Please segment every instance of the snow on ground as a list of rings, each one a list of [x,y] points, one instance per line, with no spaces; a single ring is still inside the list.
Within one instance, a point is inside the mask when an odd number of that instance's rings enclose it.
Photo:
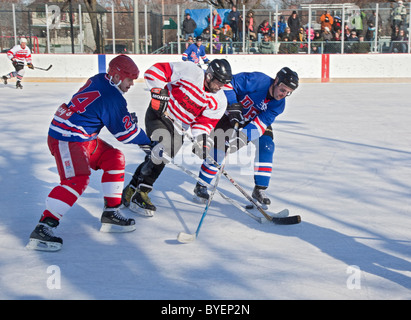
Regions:
[[[192,244],[181,244],[175,239],[179,231],[195,232],[204,207],[191,201],[195,180],[169,164],[157,182],[151,196],[159,211],[154,218],[143,218],[124,208],[123,213],[136,219],[137,231],[125,234],[108,234],[98,232],[103,204],[100,184],[101,172],[93,172],[89,187],[72,209],[66,214],[55,233],[64,239],[63,250],[55,253],[29,251],[24,247],[43,210],[46,196],[59,181],[53,158],[47,149],[46,140],[49,123],[57,106],[67,101],[82,84],[76,83],[43,83],[25,82],[23,91],[14,89],[14,83],[0,87],[0,299],[204,299],[411,299],[411,137],[409,124],[411,116],[409,84],[304,83],[288,100],[286,110],[278,119],[274,127],[276,145],[274,173],[268,193],[272,200],[271,211],[289,208],[292,215],[302,215],[302,224],[289,226],[259,224],[216,195],[205,219],[198,239]],[[230,157],[226,169],[250,194],[253,188],[251,149]],[[126,153],[126,183],[143,158],[143,152],[136,147],[119,143],[105,129],[100,136]],[[144,127],[144,115],[149,96],[142,83],[137,83],[126,96],[130,111],[136,111]],[[192,156],[188,142],[179,158],[191,171],[198,172],[200,162]],[[221,186],[225,193],[245,204],[245,200],[227,180],[222,177]]]

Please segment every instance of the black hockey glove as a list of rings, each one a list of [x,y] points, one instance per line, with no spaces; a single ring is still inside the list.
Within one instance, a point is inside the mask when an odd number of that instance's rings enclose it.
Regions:
[[[31,63],[29,63],[27,64],[28,68],[33,69],[34,69],[34,65]]]
[[[242,131],[237,131],[237,133],[235,137],[229,140],[229,145],[230,147],[229,152],[232,153],[237,152],[239,149],[248,144],[248,142],[249,142],[246,134]]]
[[[133,113],[130,113],[131,118],[133,122],[137,124],[138,122],[138,118],[135,112],[131,112]]]
[[[242,112],[243,107],[241,103],[236,103],[229,105],[227,108],[228,118],[232,126],[236,126],[235,125],[237,122],[241,128],[242,124],[243,126],[245,122]]]
[[[193,146],[192,152],[197,155],[200,159],[206,159],[214,145],[213,141],[208,135],[204,134],[201,135],[197,137],[197,142]]]
[[[155,88],[153,88],[149,91],[151,91],[151,107],[160,115],[162,115],[167,109],[168,102],[170,98],[167,89]]]

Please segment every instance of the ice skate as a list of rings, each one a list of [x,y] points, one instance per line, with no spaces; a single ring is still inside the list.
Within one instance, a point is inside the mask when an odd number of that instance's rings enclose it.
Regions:
[[[129,184],[123,189],[122,196],[122,203],[125,207],[129,207],[130,206],[130,202],[132,197],[136,190],[136,189],[137,188],[130,184]]]
[[[34,250],[47,251],[57,251],[61,249],[63,241],[60,237],[55,237],[53,233],[53,229],[57,227],[60,221],[50,218],[46,218],[39,223],[31,234],[29,242],[26,247],[26,248]]]
[[[125,217],[120,213],[119,208],[110,208],[106,207],[101,217],[101,222],[102,224],[100,230],[102,232],[130,232],[135,230],[135,219],[130,219]]]
[[[8,80],[7,76],[2,76],[2,78],[3,82],[6,86],[8,82],[6,81]]]
[[[21,81],[17,81],[16,84],[16,89],[23,89],[23,86],[21,85]]]
[[[264,191],[265,190],[265,186],[264,188],[257,186],[255,186],[252,195],[253,199],[261,204],[261,206],[264,210],[268,209],[268,205],[272,204],[271,203],[271,201],[267,196]]]
[[[194,193],[193,200],[198,203],[203,204],[204,204],[208,201],[209,197],[209,195],[207,191],[207,187],[202,185],[198,182],[197,183],[194,189]]]
[[[148,217],[153,217],[155,210],[156,212],[156,208],[152,203],[149,197],[148,198],[148,193],[152,190],[144,191],[143,191],[138,188],[137,188],[131,199],[129,207],[130,210],[134,212],[142,215]]]

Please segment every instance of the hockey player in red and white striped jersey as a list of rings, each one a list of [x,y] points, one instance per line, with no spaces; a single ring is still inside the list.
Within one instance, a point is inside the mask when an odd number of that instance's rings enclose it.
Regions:
[[[203,152],[209,147],[207,138],[225,112],[227,104],[226,96],[221,89],[231,81],[232,77],[231,67],[226,59],[215,59],[209,65],[205,72],[193,63],[180,62],[162,63],[155,64],[145,72],[146,83],[151,92],[151,102],[146,112],[145,123],[147,135],[154,141],[160,141],[164,150],[169,156],[174,157],[183,144],[183,133],[176,128],[191,129],[192,134],[204,147],[200,150],[194,150],[197,155],[204,157]],[[165,166],[161,158],[154,159],[152,154],[151,158],[147,156],[144,162],[138,166],[131,181],[123,191],[123,204],[131,210],[146,216],[152,216],[156,210],[148,195]]]
[[[26,61],[29,68],[34,69],[32,62],[31,51],[27,44],[27,38],[20,38],[20,45],[15,46],[7,52],[7,56],[12,62],[15,70],[6,75],[2,76],[3,82],[5,84],[7,84],[7,80],[15,77],[17,78],[16,87],[18,89],[22,89],[21,81],[22,81],[25,72],[24,67]]]

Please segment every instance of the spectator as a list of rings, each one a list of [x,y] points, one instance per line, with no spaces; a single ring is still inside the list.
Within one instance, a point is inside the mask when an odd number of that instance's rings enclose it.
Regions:
[[[224,42],[232,42],[234,36],[233,31],[227,21],[225,24],[224,22],[223,28],[220,30],[222,31],[221,38],[220,40]]]
[[[367,22],[368,28],[372,23],[375,29],[377,29],[375,26],[376,26],[376,17],[377,19],[376,11],[373,10],[371,15],[370,16],[367,20]],[[382,29],[383,20],[380,14],[378,16],[378,33],[381,35]]]
[[[197,26],[196,22],[192,19],[190,13],[186,13],[186,17],[183,22],[183,26],[182,30],[184,35],[185,35],[185,40],[186,40],[190,37],[194,38],[194,32],[197,27]]]
[[[395,31],[391,37],[391,41],[390,52],[395,53],[406,53],[407,51],[407,42],[408,38],[405,35],[405,31],[397,26],[395,26]]]
[[[321,49],[317,43],[312,43],[311,46],[311,54],[319,54],[321,53]]]
[[[212,25],[213,29],[215,29],[220,28],[222,21],[222,20],[216,9],[214,9],[212,13]],[[207,19],[210,26],[210,16],[207,17]]]
[[[323,43],[324,40],[321,32],[317,30],[317,31],[314,32],[314,37],[312,41],[312,46],[316,46],[318,51],[318,53],[322,53],[322,49]]]
[[[402,0],[399,0],[396,7],[395,7],[391,13],[391,15],[393,19],[393,30],[397,25],[400,29],[402,26],[404,22],[405,24],[405,20],[407,12]]]
[[[258,42],[260,42],[262,40],[263,36],[264,35],[269,33],[271,28],[268,21],[267,20],[263,20],[263,22],[259,25],[257,30]]]
[[[334,33],[338,31],[339,32],[341,32],[342,28],[342,21],[340,17],[338,16],[334,16],[334,21],[332,25],[332,30],[331,28],[332,33]]]
[[[355,30],[351,30],[350,38],[349,36],[347,40],[347,41],[358,42],[359,40],[357,33]]]
[[[333,26],[334,20],[332,16],[327,12],[329,11],[324,11],[320,18],[321,24],[321,30],[324,31],[327,26],[331,32]]]
[[[186,50],[190,45],[194,43],[193,37],[191,36],[189,36],[186,42],[185,46]]]
[[[281,54],[288,54],[289,52],[288,47],[289,43],[287,42],[289,42],[289,38],[286,36],[285,36],[282,38],[282,42],[280,44],[278,53]]]
[[[295,36],[293,39],[292,37],[292,42],[289,44],[288,49],[289,53],[292,54],[297,54],[299,51],[299,45],[297,41],[297,39]]]
[[[344,28],[344,40],[347,41],[351,34],[351,30],[348,25],[345,25]]]
[[[328,41],[332,41],[333,36],[331,32],[330,33],[330,29],[329,27],[325,27],[324,32],[322,34],[323,40],[327,42]]]
[[[336,33],[335,31],[332,41],[341,41],[341,34],[338,30]]]
[[[280,16],[278,23],[278,37],[281,39],[284,33],[287,26],[286,22],[284,21],[284,17],[282,16]],[[274,23],[272,29],[274,32],[274,33],[276,32]]]
[[[238,30],[238,40],[241,41],[243,40],[243,17],[240,13],[239,17],[238,26],[237,24]]]
[[[257,36],[256,36],[254,24],[254,16],[252,11],[249,11],[246,18],[245,23],[247,35],[248,35],[250,40],[255,40]]]
[[[376,28],[375,28],[373,23],[369,23],[368,26],[368,28],[365,36],[365,40],[368,41],[374,41],[375,39]]]
[[[300,21],[298,15],[296,11],[293,11],[292,13],[287,20],[288,26],[290,29],[291,37],[296,37],[298,34],[300,25]]]
[[[210,28],[208,27],[204,29],[201,36],[203,41],[209,42],[211,38],[210,32]]]
[[[262,40],[258,45],[258,49],[261,54],[274,54],[274,45],[272,41],[271,42],[268,33],[266,33],[265,35],[264,33]]]
[[[358,42],[354,43],[352,46],[352,53],[369,53],[370,51],[370,45],[369,43],[364,41],[364,36],[360,35],[358,38]]]
[[[307,39],[311,39],[311,42],[314,38],[315,33],[313,28],[311,27],[309,30],[308,26],[305,32],[306,32],[306,37]]]
[[[238,26],[240,19],[240,12],[237,11],[237,7],[234,5],[233,5],[231,10],[227,17],[227,19],[232,30],[233,35],[232,37],[233,41],[237,41],[238,39]]]
[[[290,27],[286,27],[284,32],[281,37],[283,40],[285,37],[289,39],[286,41],[290,41],[288,40],[290,39],[292,35],[291,36],[291,31]]]
[[[355,13],[351,20],[351,24],[353,25],[353,29],[357,30],[356,31],[356,35],[362,35],[363,33],[363,21],[366,17],[365,13],[361,11],[359,11]]]
[[[215,29],[213,34],[212,49],[212,53],[215,54],[221,54],[223,50],[223,47],[220,41],[221,29],[217,28],[219,29]],[[209,43],[207,46],[208,50],[210,46],[210,44]],[[211,52],[210,50],[209,52]]]

